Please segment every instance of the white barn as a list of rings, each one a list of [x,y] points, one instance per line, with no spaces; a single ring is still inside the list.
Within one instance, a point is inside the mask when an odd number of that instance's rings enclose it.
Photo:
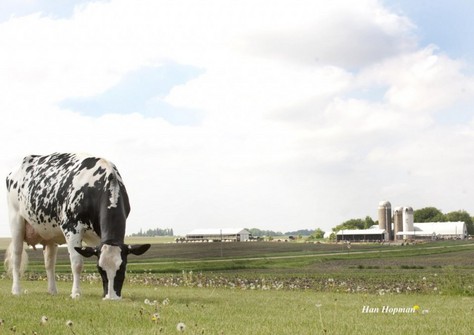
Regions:
[[[375,225],[367,229],[349,229],[341,230],[336,233],[336,240],[339,241],[383,241],[387,239],[387,234],[386,230],[382,229]]]
[[[225,228],[221,229],[196,229],[187,234],[186,235],[186,241],[214,242],[223,241],[248,241],[251,235],[249,231],[245,229],[239,228],[235,229],[231,228]]]
[[[459,221],[455,222],[434,222],[418,223],[414,223],[414,231],[404,231],[397,234],[398,235],[410,236],[410,238],[441,239],[466,239],[468,235],[467,227],[465,223],[466,222]]]

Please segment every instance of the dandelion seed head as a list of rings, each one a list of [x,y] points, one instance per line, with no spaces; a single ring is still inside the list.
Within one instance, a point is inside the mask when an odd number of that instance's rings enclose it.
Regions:
[[[176,329],[181,332],[184,332],[186,327],[187,326],[183,323],[181,322],[177,324]]]
[[[73,322],[71,320],[67,320],[66,323],[66,324],[68,327],[72,327],[73,326]]]
[[[44,325],[47,324],[48,320],[48,317],[44,315],[41,317],[41,319],[40,324]]]

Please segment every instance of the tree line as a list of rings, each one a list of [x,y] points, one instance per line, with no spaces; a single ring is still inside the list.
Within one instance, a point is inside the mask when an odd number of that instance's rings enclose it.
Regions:
[[[154,229],[149,229],[145,231],[144,232],[141,228],[138,233],[133,233],[129,236],[136,237],[146,237],[165,236],[174,236],[174,233],[172,228],[163,228],[165,229],[160,228],[156,228]]]
[[[254,237],[275,236],[307,236],[313,234],[315,230],[307,229],[302,229],[293,231],[289,231],[284,233],[279,231],[267,230],[263,230],[256,228],[249,228],[251,229],[246,228]]]

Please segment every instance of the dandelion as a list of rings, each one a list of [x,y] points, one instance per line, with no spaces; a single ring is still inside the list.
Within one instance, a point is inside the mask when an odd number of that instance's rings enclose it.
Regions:
[[[160,320],[160,316],[159,313],[154,313],[152,316],[151,320],[154,322],[158,322]]]
[[[182,332],[184,332],[186,327],[187,326],[183,323],[181,322],[179,323],[178,323],[176,327],[177,331]]]
[[[40,324],[42,325],[46,325],[48,322],[48,317],[44,315],[41,317],[41,319]]]
[[[413,308],[415,311],[416,313],[420,308],[420,306],[418,305],[414,305]]]

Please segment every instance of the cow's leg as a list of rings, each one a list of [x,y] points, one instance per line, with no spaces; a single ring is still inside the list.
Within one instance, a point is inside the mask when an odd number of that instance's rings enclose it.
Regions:
[[[83,267],[83,257],[73,248],[82,246],[82,234],[73,234],[69,233],[65,234],[70,258],[72,274],[73,274],[73,283],[71,295],[72,298],[77,298],[81,295],[80,286],[80,275],[82,271]]]
[[[47,275],[48,281],[48,292],[51,294],[55,294],[57,293],[55,273],[55,268],[58,245],[54,243],[51,243],[44,246],[44,251],[43,249],[45,267]]]
[[[17,295],[21,294],[21,289],[20,282],[22,262],[22,258],[24,251],[25,222],[23,218],[16,212],[14,213],[10,213],[10,223],[11,227],[12,241],[10,247],[10,253],[9,257],[10,265],[12,273],[13,282],[12,287],[12,294]]]

